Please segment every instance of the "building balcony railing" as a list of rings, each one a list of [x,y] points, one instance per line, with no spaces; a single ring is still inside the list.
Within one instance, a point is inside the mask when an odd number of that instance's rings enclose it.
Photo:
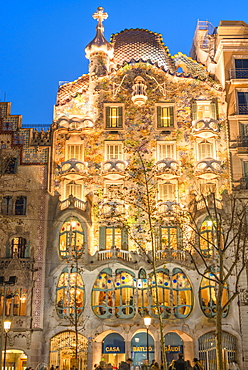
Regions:
[[[181,211],[183,210],[183,209],[182,205],[177,202],[176,200],[172,200],[170,201],[166,201],[157,203],[157,210],[158,214],[165,216],[169,216],[177,214]]]
[[[237,136],[237,146],[240,147],[248,147],[248,135],[239,135],[241,136]]]
[[[248,69],[246,68],[244,69],[230,69],[229,71],[230,79],[248,79]]]
[[[119,201],[109,200],[111,201],[106,201],[103,203],[102,203],[100,211],[101,217],[107,218],[112,217],[117,217],[122,215],[125,214],[125,205],[123,202]]]
[[[237,114],[240,115],[248,115],[248,104],[238,104],[237,109]]]
[[[214,119],[210,118],[201,118],[203,119],[194,120],[192,123],[192,133],[194,136],[206,139],[215,137],[219,134],[220,130],[218,121]]]
[[[88,173],[88,163],[79,160],[74,158],[71,159],[61,163],[61,166],[58,166],[57,170],[59,175],[60,175],[67,179],[73,180],[77,180],[87,175]]]
[[[60,210],[64,210],[68,208],[75,208],[79,209],[83,211],[86,211],[87,206],[87,202],[81,200],[77,198],[72,195],[70,195],[69,198],[68,198],[64,200],[59,203]]]
[[[123,250],[113,247],[112,249],[108,250],[101,250],[97,252],[97,257],[98,261],[104,261],[115,258],[123,260],[127,262],[132,262],[132,256],[130,252],[125,250]]]
[[[170,158],[164,158],[156,163],[156,172],[158,177],[165,179],[170,179],[175,178],[180,176],[180,162],[174,159]]]
[[[125,173],[126,166],[126,162],[119,159],[112,159],[105,161],[102,165],[102,175],[106,178],[113,179],[111,180],[116,180],[124,177]]]
[[[176,250],[169,248],[164,248],[166,249],[156,251],[156,256],[159,261],[166,260],[174,260],[182,262],[188,262],[191,260],[190,256],[188,252],[183,250]]]
[[[206,158],[196,163],[195,168],[195,175],[199,177],[199,178],[208,179],[213,179],[217,177],[221,174],[221,162],[215,159],[211,158]]]

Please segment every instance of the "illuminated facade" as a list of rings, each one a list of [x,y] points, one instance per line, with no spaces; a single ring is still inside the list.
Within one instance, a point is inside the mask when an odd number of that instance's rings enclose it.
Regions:
[[[214,318],[216,314],[215,287],[212,282],[199,276],[185,250],[185,236],[175,224],[166,222],[175,205],[196,206],[199,232],[203,236],[200,247],[206,258],[212,258],[215,233],[200,196],[215,193],[217,202],[221,203],[223,191],[231,189],[231,185],[240,192],[244,190],[245,148],[239,146],[234,131],[227,135],[226,121],[232,113],[224,91],[228,83],[219,77],[223,70],[213,70],[212,53],[205,68],[197,54],[200,50],[195,41],[194,51],[201,64],[180,53],[172,57],[159,34],[140,29],[126,30],[112,36],[110,44],[103,36],[103,21],[108,17],[101,7],[93,16],[97,21],[96,37],[86,46],[86,56],[89,60],[89,72],[70,83],[63,84],[58,91],[53,123],[47,132],[21,128],[21,117],[10,115],[10,103],[1,103],[1,216],[3,220],[1,258],[2,275],[5,282],[14,274],[19,278],[13,287],[4,282],[1,292],[1,314],[13,317],[11,330],[8,334],[7,361],[19,367],[59,365],[61,369],[90,369],[102,359],[115,365],[131,355],[138,366],[147,356],[146,328],[142,319],[148,312],[152,319],[148,334],[149,359],[161,359],[155,288],[155,277],[157,281],[159,303],[164,322],[164,334],[168,361],[183,351],[186,359],[200,356],[204,363],[215,365]],[[157,226],[156,241],[157,271],[155,276],[148,258],[151,247],[147,241],[145,254],[120,221],[120,214],[128,218],[135,213],[135,201],[132,210],[120,195],[126,189],[131,189],[133,185],[126,174],[133,157],[132,148],[145,141],[155,173],[153,184],[156,189],[156,213],[161,215],[161,224]],[[239,317],[239,307],[236,300],[223,314],[223,324],[226,362],[241,361],[242,332]],[[238,65],[242,71],[242,81],[231,80],[234,91],[238,82],[238,103],[247,104],[243,76],[246,58],[242,57]],[[235,115],[229,126],[232,131],[239,126],[245,132],[245,115],[242,110],[242,117]],[[226,284],[223,305],[230,287]],[[246,290],[245,275],[241,283]],[[245,37],[242,42],[248,47]]]

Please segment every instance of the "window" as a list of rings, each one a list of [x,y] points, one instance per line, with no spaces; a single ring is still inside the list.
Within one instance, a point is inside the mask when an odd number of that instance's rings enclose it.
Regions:
[[[15,207],[15,215],[25,215],[26,213],[26,202],[27,198],[24,196],[19,196],[16,198]]]
[[[84,145],[82,144],[73,144],[67,143],[66,145],[66,149],[65,160],[76,159],[80,161],[83,161],[84,159]]]
[[[200,240],[200,248],[201,252],[204,257],[210,257],[213,255],[213,251],[216,241],[216,226],[210,218],[211,217],[207,217],[203,222],[201,225],[200,230],[200,236],[199,234]]]
[[[248,179],[248,161],[243,161],[243,173],[244,177]]]
[[[167,158],[175,158],[175,145],[174,143],[170,143],[158,142],[157,145],[157,160],[161,160]]]
[[[26,316],[26,312],[27,290],[22,288],[13,289],[15,290],[9,289],[6,290],[5,301],[5,315],[8,316]],[[0,315],[2,316],[3,311],[4,297],[4,289],[0,289]]]
[[[147,314],[147,309],[149,305],[150,288],[149,285],[149,278],[147,278],[146,270],[142,269],[139,271],[137,283],[138,291],[138,311],[139,313],[142,317],[146,315],[144,314]]]
[[[172,128],[174,127],[174,107],[172,106],[166,106],[160,105],[162,106],[157,106],[157,128],[163,129]]]
[[[248,78],[248,59],[235,59],[235,78]]]
[[[215,317],[216,315],[216,285],[217,283],[215,282],[216,278],[215,275],[219,275],[218,271],[217,273],[210,272],[206,272],[204,277],[202,278],[200,288],[200,300],[201,308],[204,314],[208,317]],[[222,299],[222,307],[227,303],[228,299],[228,288],[227,284],[225,284]],[[228,308],[226,308],[223,313],[223,317],[226,317],[228,313]]]
[[[105,160],[117,159],[122,160],[123,160],[123,146],[122,142],[105,141]]]
[[[1,210],[3,215],[12,215],[13,213],[13,200],[11,196],[4,196],[2,199],[2,205]]]
[[[61,274],[58,283],[56,293],[56,307],[57,313],[60,318],[65,318],[78,316],[82,313],[84,306],[84,284],[81,275],[78,273],[76,267],[69,270],[66,267]]]
[[[192,105],[192,115],[193,120],[197,120],[207,118],[217,119],[216,104],[215,102],[207,101],[195,101]]]
[[[108,129],[118,129],[123,128],[123,106],[113,105],[114,106],[110,105],[111,106],[105,106],[105,127]]]
[[[1,163],[1,173],[4,174],[15,174],[17,169],[17,158],[15,157],[4,157],[6,158],[2,158]]]
[[[101,226],[99,232],[99,244],[100,250],[109,250],[113,248],[118,248],[122,250],[128,250],[128,235],[126,229],[125,229],[118,227],[111,227]]]
[[[200,194],[205,197],[209,195],[214,193],[215,195],[217,187],[216,183],[200,183]]]
[[[198,159],[199,161],[207,158],[214,158],[214,148],[213,143],[206,141],[202,141],[204,142],[198,143]]]
[[[238,93],[237,91],[238,101],[238,114],[242,115],[243,114],[248,114],[248,92],[240,91]]]
[[[70,195],[78,199],[81,199],[82,197],[82,184],[78,184],[72,181],[72,182],[65,184],[65,199],[68,199]]]
[[[177,227],[170,226],[166,227],[167,226],[162,226],[160,227],[159,244],[159,249],[172,248],[170,249],[176,250],[178,249],[181,236],[180,229]]]
[[[172,201],[176,200],[176,184],[172,183],[162,183],[164,184],[159,184],[159,191],[158,200],[163,202],[166,201]]]
[[[29,257],[27,241],[25,238],[19,237],[15,237],[17,238],[13,238],[11,242],[11,257],[13,257],[15,255],[19,257],[20,258],[24,258]]]
[[[159,269],[156,274],[157,275],[158,293],[158,297],[160,309],[163,316],[163,318],[169,318],[170,316],[178,318],[184,318],[188,316],[191,312],[193,305],[193,295],[191,285],[189,280],[182,270],[178,268],[174,268],[171,276],[168,269]],[[156,285],[154,275],[152,275],[151,278],[152,300],[152,312],[155,317],[158,314],[156,304]]]
[[[64,222],[60,231],[59,238],[59,250],[61,258],[66,258],[72,256],[75,258],[79,258],[82,254],[84,249],[85,243],[84,232],[82,227],[80,223],[77,218],[73,217],[68,219]]]

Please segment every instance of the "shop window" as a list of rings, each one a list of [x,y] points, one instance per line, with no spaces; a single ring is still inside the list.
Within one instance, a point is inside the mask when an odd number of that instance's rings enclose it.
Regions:
[[[80,223],[77,218],[71,217],[64,222],[60,231],[59,238],[59,250],[61,258],[66,258],[71,256],[75,258],[79,258],[82,254],[85,246],[85,240],[84,231]]]
[[[139,272],[137,281],[138,295],[138,311],[141,316],[145,316],[146,313],[147,315],[147,309],[149,305],[150,288],[149,285],[149,278],[148,278],[145,270],[143,269],[142,268]]]
[[[28,241],[24,238],[20,237],[16,237],[12,239],[11,244],[11,257],[16,256],[19,258],[25,258],[29,257],[29,250],[27,242]]]
[[[127,230],[123,228],[117,227],[111,227],[101,226],[99,232],[99,244],[100,250],[109,250],[113,248],[117,248],[121,250],[128,250],[128,237]]]
[[[1,210],[3,215],[12,215],[13,213],[13,198],[10,196],[4,196],[2,199]]]
[[[105,106],[105,127],[108,129],[112,129],[114,130],[123,128],[123,106],[113,105],[114,106],[110,105],[109,106]]]
[[[26,213],[26,203],[27,199],[26,196],[19,196],[16,198],[15,207],[15,215],[25,215]]]
[[[174,143],[170,143],[158,142],[157,145],[157,160],[161,160],[167,158],[171,158],[175,159],[176,155],[175,154],[175,145]]]
[[[113,311],[113,290],[112,271],[108,268],[100,272],[97,278],[93,287],[92,296],[92,308],[94,313],[98,316],[102,318],[109,318]]]
[[[187,317],[191,313],[193,305],[193,297],[192,288],[188,278],[181,269],[174,268],[171,276],[168,269],[162,269],[158,270],[156,275],[158,290],[158,301],[159,305],[163,318],[169,318],[170,316],[178,318],[183,318]],[[153,274],[151,277],[152,301],[152,313],[155,317],[158,315],[156,303],[156,282]]]
[[[204,277],[202,278],[200,288],[200,295],[199,293],[201,308],[204,314],[208,317],[212,318],[216,316],[216,290],[217,284],[215,281],[215,273],[218,277],[219,275],[218,271],[217,273],[210,272],[206,272]],[[228,286],[229,285],[225,284],[224,289],[222,300],[222,307],[227,303],[229,294],[228,291]],[[228,307],[224,310],[223,315],[223,317],[226,317],[228,313]]]
[[[122,160],[123,160],[123,146],[122,142],[116,141],[106,141],[105,144],[105,160],[117,159]]]
[[[162,129],[166,129],[173,128],[174,126],[174,107],[172,106],[166,106],[162,105],[156,107],[157,111],[157,128]]]
[[[60,318],[69,318],[67,317],[75,318],[76,316],[80,316],[83,310],[84,306],[84,296],[85,296],[84,292],[85,290],[83,281],[81,275],[78,273],[76,268],[69,269],[65,268],[61,274],[58,282],[56,294],[56,307],[57,313]]]
[[[158,245],[159,249],[163,249],[168,248],[175,250],[177,250],[180,246],[181,238],[182,238],[181,234],[181,230],[177,227],[171,226],[161,226],[159,232],[159,241]]]
[[[10,290],[12,289],[7,289],[5,295],[5,315],[8,316],[26,316],[26,312],[27,290],[22,288],[16,288],[18,289]],[[0,289],[0,315],[2,316],[3,312],[4,296],[4,289]]]
[[[197,120],[206,118],[208,119],[212,118],[213,119],[217,119],[217,110],[216,103],[211,101],[195,101],[192,105],[192,112],[193,120]]]

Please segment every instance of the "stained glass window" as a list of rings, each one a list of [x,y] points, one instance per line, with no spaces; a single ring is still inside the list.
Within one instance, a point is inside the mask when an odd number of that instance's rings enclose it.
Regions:
[[[75,258],[79,258],[82,254],[84,249],[85,243],[84,231],[80,223],[77,218],[73,217],[68,219],[64,222],[60,231],[59,240],[59,250],[61,258],[66,258],[72,256]]]

